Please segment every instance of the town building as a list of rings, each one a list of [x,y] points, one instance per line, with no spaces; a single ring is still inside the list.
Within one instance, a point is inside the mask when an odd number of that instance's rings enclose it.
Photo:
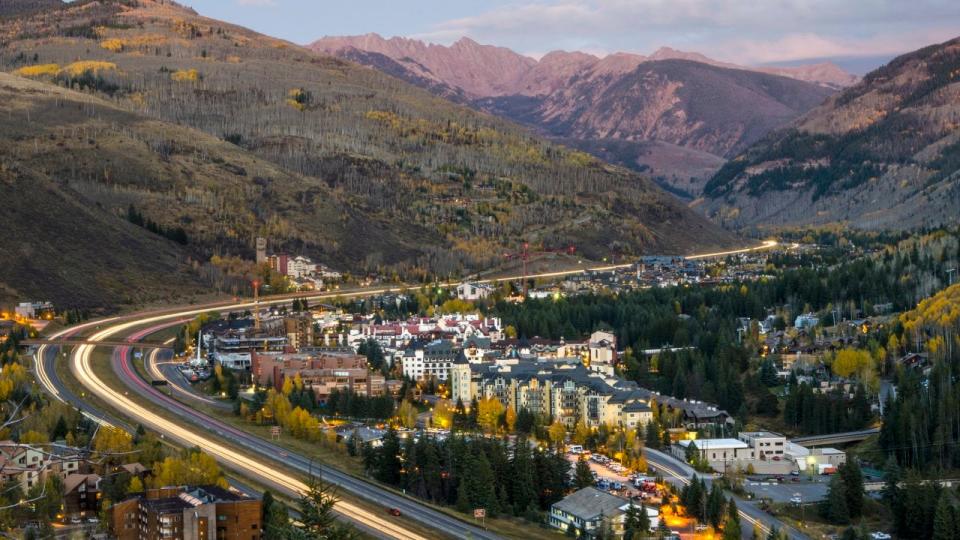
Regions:
[[[816,326],[819,322],[819,318],[813,313],[807,313],[796,316],[794,327],[799,330],[806,330],[811,329]]]
[[[496,398],[506,407],[516,411],[525,410],[542,417],[555,419],[570,428],[581,422],[593,428],[603,424],[631,429],[645,425],[654,419],[651,404],[656,395],[640,388],[634,383],[587,370],[580,357],[553,359],[523,358],[501,358],[492,363],[471,363],[464,354],[460,354],[451,369],[451,399],[467,403],[474,399]]]
[[[25,319],[38,319],[52,317],[55,313],[54,305],[48,301],[36,301],[34,302],[22,302],[17,304],[14,310],[17,317]]]
[[[463,282],[456,287],[456,293],[458,298],[462,300],[471,301],[486,299],[493,293],[493,287],[487,284],[483,284],[471,282]]]
[[[550,526],[565,532],[572,529],[587,538],[595,538],[607,531],[611,532],[615,538],[623,538],[626,513],[632,504],[629,500],[592,487],[585,487],[569,495],[551,506],[549,520]],[[659,513],[656,509],[639,506],[647,514],[651,524],[651,529],[656,529],[659,525]]]
[[[729,464],[742,461],[747,462],[753,461],[754,457],[753,449],[742,440],[729,438],[713,439],[682,440],[673,446],[674,455],[680,459],[684,459],[691,446],[697,451],[700,460],[708,462],[717,470],[725,470]]]
[[[755,431],[751,432],[740,432],[736,438],[716,439],[682,440],[675,444],[672,449],[675,456],[682,459],[686,457],[690,445],[694,445],[699,455],[699,459],[709,464],[714,470],[721,471],[752,469],[755,473],[766,474],[785,474],[795,469],[795,460],[788,454],[787,449],[790,444],[784,435],[766,431]]]
[[[283,319],[284,330],[287,344],[295,349],[312,346],[314,343],[314,325],[312,316],[308,315],[300,315],[298,316],[288,316]]]
[[[294,279],[298,279],[314,275],[317,270],[317,265],[309,258],[302,256],[297,256],[288,261],[285,275]]]
[[[786,437],[778,433],[763,431],[757,431],[753,432],[740,432],[737,438],[748,444],[753,450],[753,458],[759,460],[771,460],[783,458],[785,449],[787,442]]]
[[[259,540],[262,536],[261,501],[246,496],[235,491],[213,486],[194,487],[169,487],[149,490],[114,504],[110,509],[109,527],[111,534],[119,540],[146,540],[150,539],[189,540],[239,539]]]
[[[447,381],[450,377],[451,367],[459,352],[451,340],[435,340],[428,343],[416,343],[404,351],[400,359],[403,375],[414,380],[429,380],[434,378],[442,382]]]
[[[286,380],[299,378],[304,387],[312,389],[318,399],[324,401],[334,388],[340,391],[351,391],[361,395],[380,396],[390,391],[384,376],[368,369],[367,360],[364,356],[349,354],[265,352],[254,352],[251,371],[254,383],[260,385],[272,385],[277,391],[281,390]]]
[[[95,517],[99,514],[101,495],[100,487],[101,477],[96,474],[80,474],[74,473],[66,476],[63,480],[63,515],[68,518],[81,518]]]

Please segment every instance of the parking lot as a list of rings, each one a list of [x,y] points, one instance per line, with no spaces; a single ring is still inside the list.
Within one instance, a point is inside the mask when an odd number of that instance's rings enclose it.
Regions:
[[[816,476],[811,480],[807,474],[800,476],[784,476],[782,483],[773,478],[768,479],[748,478],[744,481],[744,488],[758,498],[768,498],[777,503],[788,503],[798,493],[803,504],[816,502],[825,498],[830,476]]]

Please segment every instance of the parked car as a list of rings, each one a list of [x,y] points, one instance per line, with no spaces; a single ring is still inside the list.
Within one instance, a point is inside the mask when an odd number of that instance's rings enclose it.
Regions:
[[[75,517],[70,519],[70,523],[73,524],[81,524],[82,522],[83,521],[79,518]]]
[[[892,536],[888,533],[882,532],[876,531],[878,532],[872,532],[870,536],[872,540],[891,540]]]

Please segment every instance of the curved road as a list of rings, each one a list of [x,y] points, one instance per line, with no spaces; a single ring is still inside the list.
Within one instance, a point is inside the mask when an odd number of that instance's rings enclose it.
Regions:
[[[154,413],[154,407],[144,407],[133,401],[123,392],[109,387],[93,371],[91,366],[93,345],[78,346],[70,360],[71,372],[85,387],[116,410],[121,410],[138,422],[185,446],[199,446],[230,468],[295,497],[307,488],[300,479],[277,470],[266,462],[281,459],[285,465],[305,473],[318,469],[308,458],[291,453],[275,445],[206,416],[166,396],[138,377],[130,367],[129,348],[117,348],[113,362],[123,380],[155,405],[175,414],[192,425],[171,421]],[[324,479],[383,507],[397,507],[408,517],[455,538],[497,539],[496,535],[426,506],[412,499],[333,469],[323,469]],[[109,417],[83,403],[83,399],[70,392],[52,370],[56,357],[54,346],[42,346],[38,349],[37,376],[42,385],[57,398],[83,407],[92,416],[113,423]],[[391,538],[425,540],[422,536],[407,530],[386,514],[376,514],[341,500],[336,508],[339,513],[366,528],[372,528]],[[166,314],[140,319],[117,321],[90,336],[91,341],[103,340],[151,323],[160,323],[198,314],[208,309],[195,309],[185,312]],[[243,455],[215,441],[227,440],[248,450],[249,454]],[[92,328],[96,323],[89,323],[52,336],[59,337]],[[244,309],[249,306],[245,303],[219,307],[223,309]],[[263,303],[287,301],[283,299]]]
[[[227,425],[192,409],[163,394],[137,377],[129,363],[129,347],[116,348],[113,362],[125,383],[146,396],[153,405],[165,408],[190,423],[192,427],[162,417],[106,384],[91,369],[91,355],[94,345],[85,344],[76,347],[70,358],[71,372],[84,387],[116,410],[124,411],[125,415],[186,446],[199,446],[229,467],[263,483],[296,495],[306,490],[303,482],[263,462],[280,458],[286,464],[305,473],[313,469],[309,459],[288,452],[277,446]],[[62,338],[90,330],[97,330],[87,338],[92,342],[104,341],[146,325],[160,325],[212,310],[236,311],[287,302],[292,298],[305,298],[310,301],[369,296],[400,291],[405,287],[396,286],[312,294],[295,293],[273,297],[259,302],[218,302],[197,306],[156,310],[85,323],[54,334],[51,338]],[[409,517],[456,538],[493,539],[497,536],[388,490],[332,469],[324,470],[324,478],[346,490],[384,506],[397,507]],[[57,357],[57,346],[43,345],[38,348],[35,366],[38,379],[47,391],[62,401],[70,402],[100,422],[123,425],[84,402],[85,395],[77,396],[64,386],[53,368]],[[382,515],[378,515],[341,500],[335,509],[343,515],[394,539],[426,540]],[[564,276],[596,270],[613,270],[630,264],[555,272],[525,276],[529,278]],[[725,252],[689,256],[693,258],[721,256],[776,247],[777,241],[767,241],[758,246]],[[218,444],[215,440],[228,440],[250,451],[250,455],[242,455],[230,448]],[[486,283],[514,280],[523,276],[479,280]],[[451,282],[440,285],[446,287],[457,285]]]
[[[697,472],[687,464],[665,453],[652,449],[647,449],[646,454],[648,465],[664,473],[664,479],[680,487],[689,484],[690,480],[694,475],[698,475],[704,482],[709,490],[716,475],[705,475]],[[741,520],[746,521],[751,527],[743,527],[744,538],[752,538],[752,526],[758,525],[764,534],[768,534],[774,526],[791,540],[808,540],[809,536],[805,535],[765,512],[759,508],[752,502],[737,498],[737,506]]]

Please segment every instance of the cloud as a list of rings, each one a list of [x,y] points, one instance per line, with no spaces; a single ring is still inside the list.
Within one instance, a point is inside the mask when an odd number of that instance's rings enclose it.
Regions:
[[[960,21],[960,3],[952,0],[843,0],[765,0],[758,2],[735,0],[533,0],[503,5],[478,14],[443,21],[414,36],[432,42],[449,43],[463,36],[524,51],[542,51],[545,47],[649,53],[663,45],[698,51],[727,60],[745,63],[770,62],[841,55],[860,56],[901,52],[946,39],[960,30],[948,28],[944,21]]]

